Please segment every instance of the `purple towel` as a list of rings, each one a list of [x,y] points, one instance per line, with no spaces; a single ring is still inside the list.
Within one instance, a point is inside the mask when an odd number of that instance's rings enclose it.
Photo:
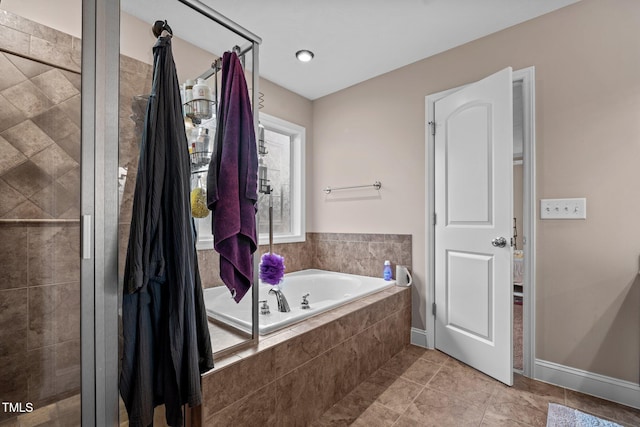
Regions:
[[[221,96],[217,118],[217,126],[214,152],[209,167],[207,182],[207,202],[209,209],[213,211],[213,222],[214,248],[220,255],[220,277],[230,290],[234,299],[239,302],[253,284],[253,268],[252,255],[257,248],[257,233],[255,220],[257,197],[257,175],[258,163],[253,116],[243,69],[236,53],[225,52],[223,56],[222,68]]]

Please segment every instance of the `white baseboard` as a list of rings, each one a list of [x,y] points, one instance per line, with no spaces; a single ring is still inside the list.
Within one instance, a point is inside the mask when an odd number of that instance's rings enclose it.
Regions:
[[[628,406],[640,409],[640,386],[634,383],[574,368],[547,361],[535,359],[534,378],[538,380],[556,385],[583,393],[591,395]],[[413,330],[412,332],[412,342],[413,340]]]
[[[428,331],[412,327],[411,330],[411,336],[410,340],[411,344],[429,349],[427,335],[427,332]]]

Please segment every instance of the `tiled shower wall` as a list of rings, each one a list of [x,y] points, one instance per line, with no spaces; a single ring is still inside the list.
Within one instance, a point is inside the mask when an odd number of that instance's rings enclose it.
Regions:
[[[36,408],[78,392],[80,387],[80,298],[79,219],[80,103],[80,44],[78,39],[0,10],[0,156],[0,287],[0,395],[5,402],[32,402]],[[0,420],[10,417],[10,413],[0,410]]]

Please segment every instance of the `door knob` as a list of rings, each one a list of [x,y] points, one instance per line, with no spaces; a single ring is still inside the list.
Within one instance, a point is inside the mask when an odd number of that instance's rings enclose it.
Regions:
[[[492,242],[491,242],[494,247],[505,247],[507,242],[505,238],[503,237],[500,237],[493,239]]]

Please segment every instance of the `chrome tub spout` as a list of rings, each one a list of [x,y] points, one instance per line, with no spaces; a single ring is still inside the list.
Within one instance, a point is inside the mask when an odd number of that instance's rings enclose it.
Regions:
[[[268,293],[270,294],[274,294],[275,295],[277,300],[278,310],[280,312],[290,312],[290,308],[285,296],[280,289],[272,287],[269,291]]]

